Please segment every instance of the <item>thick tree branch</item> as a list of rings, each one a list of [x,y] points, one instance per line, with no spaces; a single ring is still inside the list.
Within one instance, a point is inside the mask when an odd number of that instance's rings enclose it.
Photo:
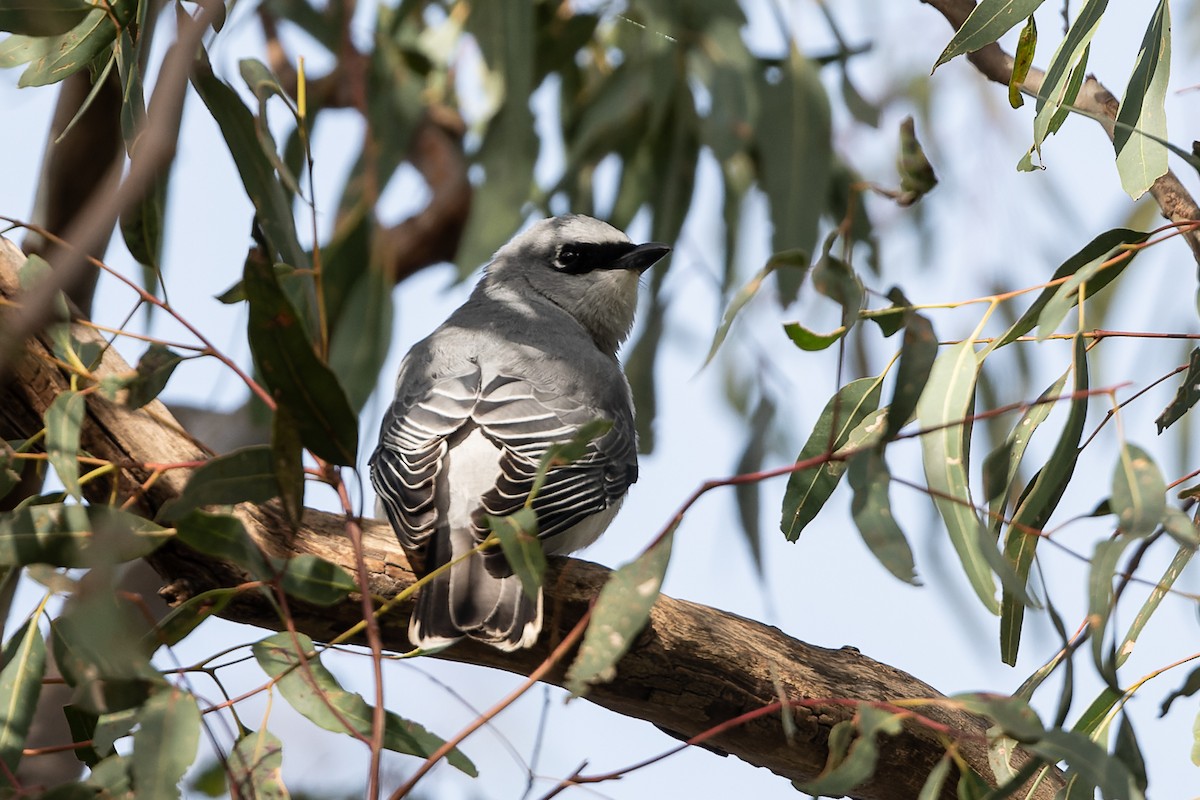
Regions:
[[[875,776],[852,796],[897,800],[915,797],[928,773],[943,755],[949,730],[960,754],[979,774],[988,775],[986,722],[950,705],[936,705],[940,693],[918,679],[848,648],[833,650],[802,643],[771,627],[709,607],[663,596],[654,608],[649,625],[619,666],[616,680],[594,688],[587,699],[618,713],[647,721],[684,740],[783,698],[806,703],[792,710],[797,729],[789,740],[778,714],[765,716],[707,739],[705,746],[769,769],[790,780],[809,780],[824,768],[829,729],[855,712],[848,700],[887,702],[918,697],[935,701],[916,710],[942,730],[909,721],[901,734],[883,741]],[[131,499],[134,509],[149,516],[184,488],[188,470],[168,470],[148,486],[149,462],[164,464],[204,459],[205,452],[157,401],[135,411],[90,394],[81,447],[119,466],[110,484],[88,483],[98,498]],[[538,666],[558,640],[578,621],[611,573],[606,568],[580,560],[556,559],[547,578],[547,633],[536,647],[510,655],[469,641],[452,647],[439,657],[526,674]],[[298,530],[292,533],[276,504],[240,506],[234,511],[263,550],[283,556],[311,552],[355,572],[355,559],[341,516],[308,509]],[[15,363],[13,379],[0,392],[0,425],[30,434],[40,429],[45,408],[70,384],[51,359],[45,339],[30,339],[26,356]],[[236,569],[169,541],[148,560],[168,584],[159,594],[175,604],[210,588],[236,586],[247,578]],[[415,579],[387,524],[363,519],[364,547],[372,594],[389,599],[412,585]],[[319,641],[329,641],[361,620],[361,606],[350,599],[330,608],[310,608],[296,601],[290,605],[296,627]],[[270,605],[253,592],[223,612],[231,619],[275,630],[281,625]],[[6,304],[17,296],[15,269],[24,259],[16,248],[0,238],[0,295]],[[385,645],[393,650],[408,650],[406,606],[381,620]],[[131,370],[118,354],[108,349],[94,373],[97,377]],[[1032,796],[1049,799],[1062,782],[1056,773]],[[92,329],[76,325],[73,334],[82,341],[99,341]],[[548,680],[561,686],[564,669],[556,668]],[[955,797],[952,780],[942,796]]]
[[[1169,170],[1151,186],[1150,191],[1165,218],[1176,223],[1200,219],[1200,207],[1173,171]],[[1101,124],[1110,140],[1114,137],[1114,124],[1119,108],[1119,100],[1092,75],[1087,75],[1073,106],[1095,117]],[[996,43],[992,43],[968,55],[970,61],[980,73],[994,82],[1007,85],[1012,75],[1013,58]],[[977,4],[972,0],[920,0],[939,11],[955,29],[959,29]],[[1021,88],[1025,93],[1035,97],[1039,95],[1045,75],[1044,71],[1032,67]],[[1197,261],[1200,262],[1200,231],[1192,230],[1183,234]]]

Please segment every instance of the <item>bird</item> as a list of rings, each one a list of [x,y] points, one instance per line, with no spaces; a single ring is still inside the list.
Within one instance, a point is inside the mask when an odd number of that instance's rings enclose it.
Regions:
[[[469,298],[430,335],[413,346],[401,363],[393,399],[383,415],[378,443],[370,459],[370,476],[381,507],[418,577],[450,565],[418,590],[408,636],[421,651],[438,651],[466,637],[511,652],[534,645],[543,623],[543,594],[527,595],[500,547],[493,545],[462,558],[490,536],[486,515],[505,516],[524,508],[532,492],[538,540],[548,555],[568,554],[591,544],[611,523],[639,472],[632,395],[616,353],[632,329],[641,274],[670,252],[669,246],[655,242],[636,244],[618,228],[586,215],[567,215],[538,220],[495,252]],[[612,426],[589,443],[580,459],[550,466],[543,485],[533,493],[534,477],[549,448],[571,441],[596,419]]]

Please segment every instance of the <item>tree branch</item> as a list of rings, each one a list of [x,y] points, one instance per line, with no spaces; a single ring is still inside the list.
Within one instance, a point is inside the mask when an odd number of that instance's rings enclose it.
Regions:
[[[615,712],[649,722],[684,740],[785,698],[805,702],[792,710],[796,732],[789,738],[778,714],[764,715],[706,739],[705,746],[798,781],[810,780],[824,769],[831,726],[854,715],[852,700],[884,703],[919,697],[935,701],[916,710],[943,730],[910,721],[899,735],[882,740],[876,774],[852,796],[883,800],[906,800],[917,795],[926,776],[946,751],[945,729],[953,730],[956,750],[980,775],[992,775],[987,761],[987,722],[954,706],[935,704],[942,695],[918,679],[849,648],[829,649],[802,643],[767,625],[701,605],[662,595],[655,606],[648,626],[619,665],[616,680],[593,688],[587,699]],[[143,489],[152,472],[145,464],[188,462],[205,458],[205,452],[157,401],[135,411],[89,393],[81,448],[116,465],[111,483],[88,482],[98,501],[131,500],[133,510],[149,516],[181,491],[189,475],[185,469],[169,470]],[[578,559],[554,559],[546,581],[547,633],[533,649],[507,654],[482,644],[463,641],[438,656],[528,675],[583,615],[610,575],[610,570]],[[310,552],[354,572],[357,566],[342,516],[308,509],[298,530],[292,532],[277,503],[243,505],[234,511],[258,546],[281,557]],[[51,358],[46,338],[29,339],[26,357],[15,362],[13,379],[0,392],[0,426],[27,434],[40,430],[45,409],[70,384]],[[248,578],[235,568],[169,541],[148,559],[167,584],[159,595],[174,605],[211,588],[237,586]],[[363,519],[363,543],[372,594],[391,599],[416,580],[386,523]],[[327,609],[290,602],[295,627],[319,641],[329,641],[361,621],[361,605],[352,598]],[[222,612],[230,619],[275,630],[281,625],[271,606],[257,594],[249,592]],[[16,269],[24,258],[14,246],[0,238],[0,295],[9,302],[17,296]],[[393,650],[406,650],[407,606],[381,620],[384,645]],[[115,351],[108,349],[93,374],[98,378],[131,369]],[[1031,796],[1048,800],[1062,783],[1057,771]],[[92,329],[75,324],[72,334],[81,341],[102,341]],[[564,669],[554,669],[546,681],[562,686]],[[955,798],[953,778],[941,796]]]
[[[1200,207],[1175,174],[1170,170],[1156,180],[1149,190],[1165,218],[1175,223],[1200,219]],[[1088,75],[1081,87],[1073,106],[1096,117],[1110,140],[1114,138],[1115,125],[1120,101],[1092,75]],[[988,79],[1007,86],[1012,75],[1013,58],[996,43],[992,43],[968,55],[970,62]],[[973,0],[919,0],[938,10],[957,31],[977,5]],[[1034,97],[1039,95],[1045,75],[1044,70],[1033,67],[1022,85],[1022,91]],[[1200,231],[1190,230],[1183,234],[1196,259],[1200,264]]]

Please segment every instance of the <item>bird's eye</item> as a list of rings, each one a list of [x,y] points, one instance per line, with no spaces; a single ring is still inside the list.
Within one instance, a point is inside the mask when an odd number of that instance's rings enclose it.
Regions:
[[[561,268],[568,268],[578,261],[580,254],[578,250],[573,245],[564,245],[559,250],[556,261]]]

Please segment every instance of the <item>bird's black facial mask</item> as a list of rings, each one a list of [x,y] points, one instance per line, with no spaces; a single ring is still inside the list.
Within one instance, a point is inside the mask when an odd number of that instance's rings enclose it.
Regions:
[[[560,272],[577,275],[599,270],[631,270],[643,272],[671,251],[669,246],[654,242],[638,245],[629,242],[619,243],[615,242],[603,243],[578,242],[559,245],[553,263],[554,267]]]

